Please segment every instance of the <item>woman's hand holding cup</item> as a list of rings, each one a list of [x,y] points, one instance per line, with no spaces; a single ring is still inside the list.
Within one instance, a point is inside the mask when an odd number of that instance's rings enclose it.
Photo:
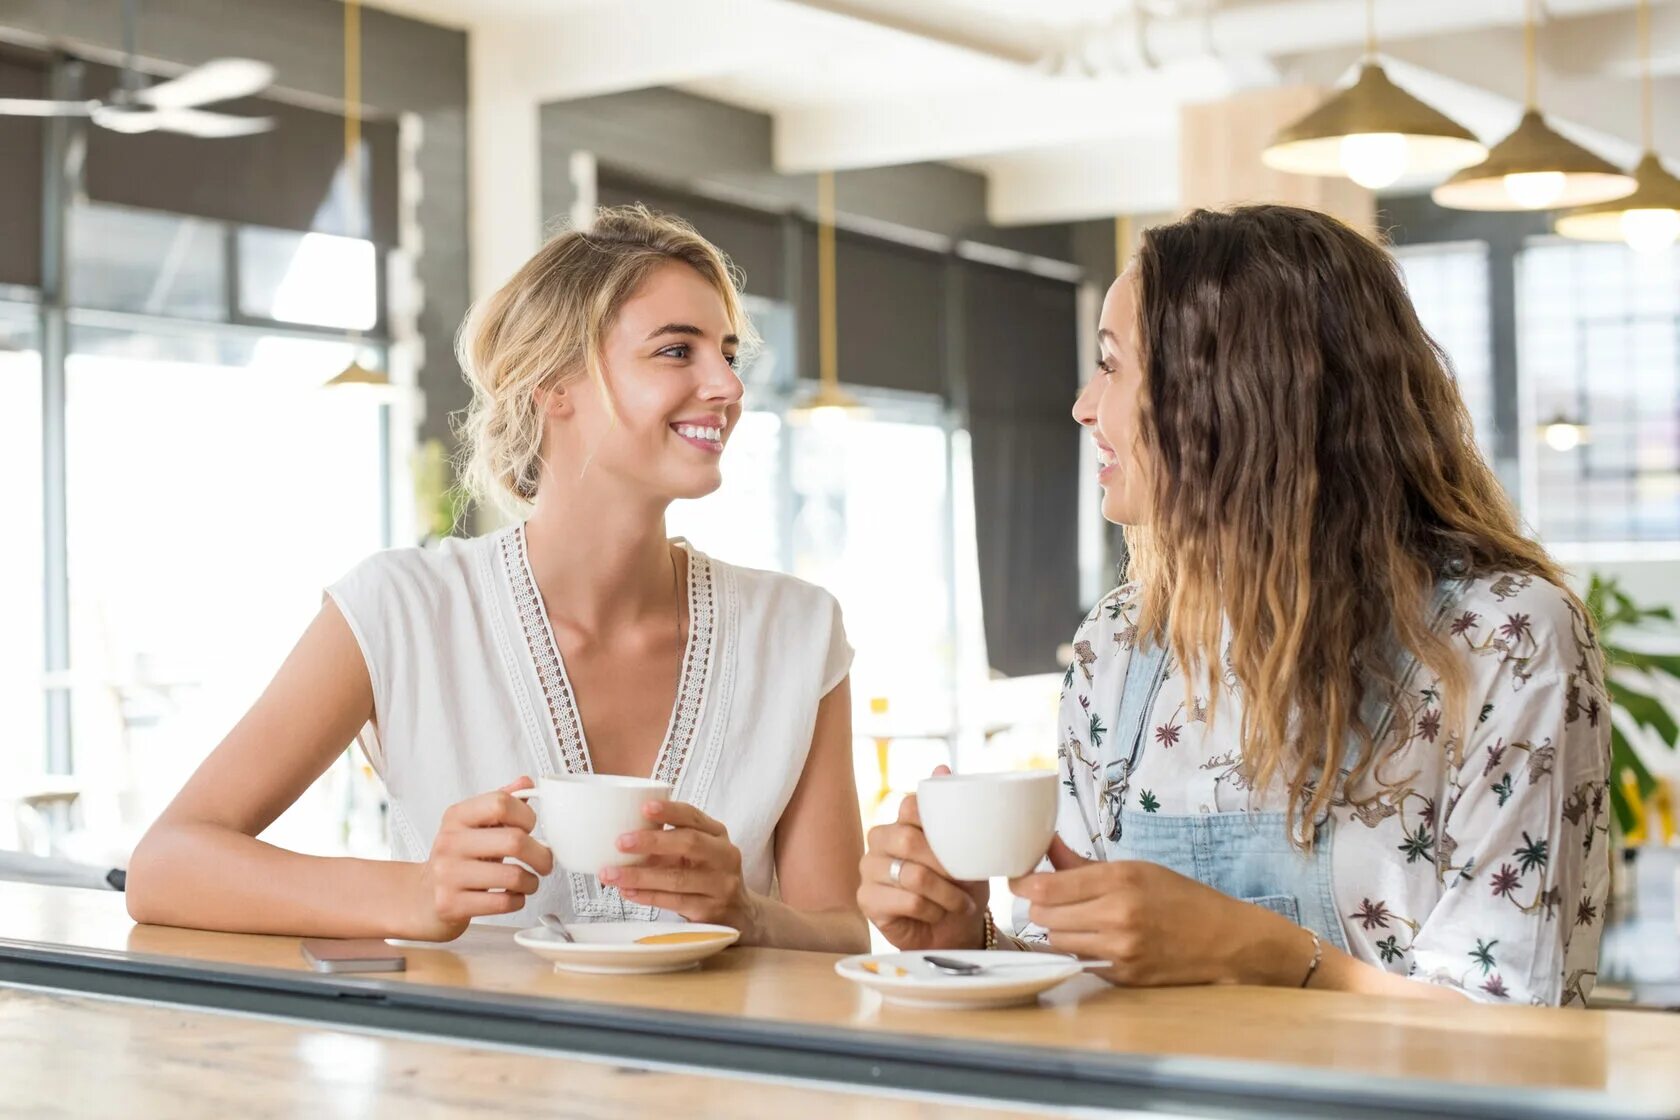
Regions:
[[[452,940],[463,932],[472,918],[516,912],[538,887],[538,876],[553,870],[553,854],[530,835],[537,819],[531,808],[512,794],[532,786],[530,778],[523,777],[506,786],[456,803],[445,812],[429,856],[418,868],[417,916],[409,935],[418,940]]]
[[[688,803],[656,799],[643,806],[643,814],[654,826],[652,830],[627,832],[616,839],[620,851],[639,858],[635,865],[604,867],[599,873],[601,882],[618,888],[625,900],[673,912],[690,921],[727,925],[740,931],[744,944],[756,941],[757,914],[755,900],[744,884],[741,852],[730,840],[725,826]]]
[[[962,882],[953,879],[933,853],[922,826],[915,794],[903,798],[896,823],[874,827],[869,833],[867,851],[861,865],[862,884],[856,900],[866,916],[894,946],[904,951],[982,947],[984,940],[983,913],[990,901],[989,881]],[[935,777],[950,773],[943,765],[934,771]]]

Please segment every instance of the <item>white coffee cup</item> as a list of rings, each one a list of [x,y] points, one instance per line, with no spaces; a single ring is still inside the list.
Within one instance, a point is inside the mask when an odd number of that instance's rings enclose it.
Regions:
[[[617,775],[583,774],[540,778],[534,789],[515,791],[513,796],[534,802],[542,840],[552,851],[557,866],[573,872],[593,874],[606,867],[628,866],[644,862],[645,855],[621,852],[616,840],[625,833],[664,827],[646,817],[642,808],[650,801],[669,801],[674,789],[668,782]]]
[[[1033,870],[1047,851],[1054,832],[1057,809],[1058,774],[1052,770],[954,774],[924,778],[917,786],[917,804],[923,830],[937,859],[954,878],[965,882],[1023,875]]]

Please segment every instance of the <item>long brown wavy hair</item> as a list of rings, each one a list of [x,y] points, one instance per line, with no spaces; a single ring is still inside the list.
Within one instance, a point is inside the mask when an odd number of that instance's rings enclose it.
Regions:
[[[1305,848],[1332,802],[1354,790],[1406,737],[1381,751],[1360,710],[1368,691],[1401,702],[1391,643],[1407,648],[1441,684],[1448,729],[1463,728],[1465,669],[1425,615],[1434,583],[1443,574],[1529,573],[1565,589],[1561,572],[1540,546],[1524,536],[1515,510],[1479,451],[1446,355],[1421,326],[1391,254],[1326,214],[1268,204],[1216,212],[1202,210],[1145,233],[1137,258],[1144,392],[1142,437],[1153,464],[1153,504],[1147,523],[1128,529],[1130,577],[1142,584],[1140,630],[1168,643],[1189,679],[1221,677],[1241,690],[1244,775],[1255,791],[1281,778],[1288,788],[1290,836]],[[1218,651],[1227,619],[1230,637],[1223,665]]]

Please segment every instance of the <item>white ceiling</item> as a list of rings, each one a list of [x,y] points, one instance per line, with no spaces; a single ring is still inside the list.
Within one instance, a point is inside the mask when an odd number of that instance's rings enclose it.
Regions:
[[[663,84],[770,114],[775,118],[776,162],[789,172],[946,159],[989,175],[993,220],[1008,224],[1171,209],[1177,205],[1176,131],[1179,106],[1281,81],[1335,82],[1357,61],[1364,35],[1364,0],[376,0],[379,7],[469,30],[481,39],[474,58],[495,61],[502,90],[513,82],[536,103]],[[1521,104],[1521,0],[1375,0],[1384,53],[1415,91],[1492,140],[1514,121]],[[1625,158],[1636,135],[1632,0],[1546,0],[1548,23],[1542,30],[1542,101],[1608,155]],[[1658,104],[1680,102],[1680,2],[1658,0],[1653,16],[1654,51],[1667,74]],[[1668,119],[1658,137],[1680,152],[1680,119]]]

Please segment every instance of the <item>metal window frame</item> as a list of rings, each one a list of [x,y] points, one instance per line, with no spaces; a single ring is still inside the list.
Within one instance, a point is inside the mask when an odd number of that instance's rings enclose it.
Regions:
[[[43,181],[42,260],[39,330],[42,410],[43,670],[49,674],[69,672],[71,655],[68,562],[66,364],[69,329],[67,299],[69,213],[72,200],[80,194],[85,122],[63,117],[46,120]],[[45,690],[45,767],[48,773],[71,773],[73,762],[70,693],[65,689]],[[81,62],[60,54],[49,61],[49,98],[70,101],[77,97],[84,77]]]

